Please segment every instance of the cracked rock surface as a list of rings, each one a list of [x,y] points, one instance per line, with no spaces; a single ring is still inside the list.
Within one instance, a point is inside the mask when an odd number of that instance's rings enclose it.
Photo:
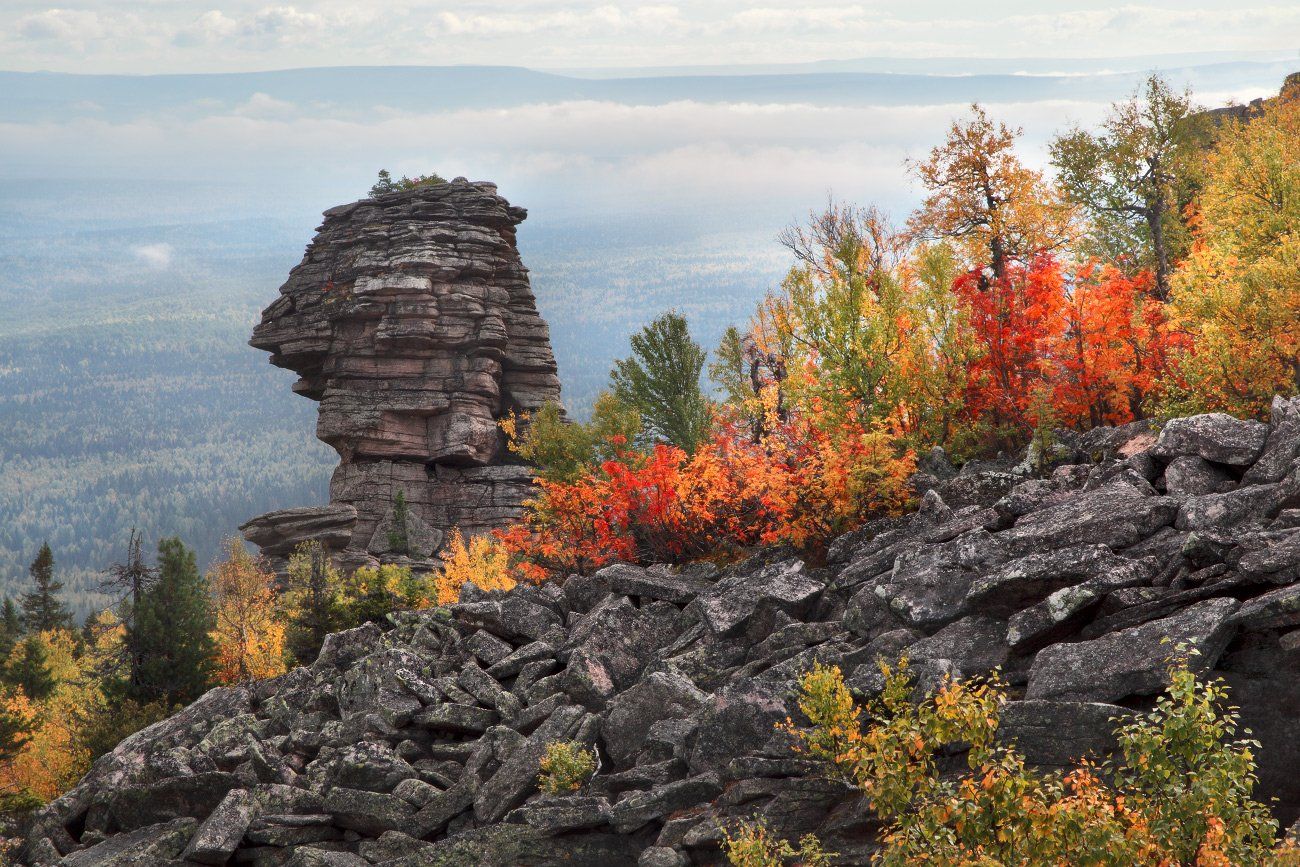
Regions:
[[[880,687],[876,657],[909,654],[919,690],[1000,667],[1011,691],[1000,732],[1038,766],[1055,768],[1112,750],[1114,721],[1147,710],[1163,686],[1172,639],[1200,651],[1195,663],[1207,676],[1223,677],[1259,747],[1261,792],[1285,824],[1300,814],[1300,517],[1300,401],[1277,401],[1271,423],[1257,427],[1210,417],[1189,419],[1158,439],[1139,425],[1085,435],[1071,462],[1038,479],[987,466],[948,478],[917,476],[921,507],[905,517],[877,522],[837,540],[819,568],[776,549],[729,568],[613,565],[594,575],[487,595],[469,587],[455,606],[394,616],[384,630],[373,624],[329,637],[316,663],[268,681],[214,690],[177,715],[127,739],[71,791],[34,816],[21,858],[24,864],[477,865],[683,865],[720,863],[721,827],[760,815],[784,838],[814,832],[848,865],[868,862],[878,828],[860,797],[793,752],[774,724],[794,715],[796,679],[816,661],[837,664],[863,697]],[[573,739],[597,750],[599,770],[582,790],[560,797],[537,791],[538,762],[547,742]],[[1203,508],[1202,498],[1235,495],[1233,508]],[[1186,483],[1190,464],[1217,489]]]

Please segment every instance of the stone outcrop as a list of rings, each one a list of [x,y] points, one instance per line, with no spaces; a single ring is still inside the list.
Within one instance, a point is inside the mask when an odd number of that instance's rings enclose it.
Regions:
[[[1218,126],[1228,121],[1247,122],[1261,114],[1267,105],[1278,99],[1287,100],[1300,97],[1300,71],[1287,76],[1277,97],[1269,98],[1257,98],[1246,104],[1236,104],[1208,110],[1198,115],[1207,119],[1213,125]]]
[[[1277,401],[1267,426],[1210,415],[1170,424],[1157,436],[1138,424],[1079,437],[1073,457],[1039,478],[991,467],[920,476],[921,506],[907,517],[877,522],[835,541],[823,567],[774,549],[728,569],[613,566],[591,575],[489,594],[468,587],[454,606],[393,616],[386,630],[373,624],[329,637],[315,663],[272,680],[212,691],[178,715],[133,736],[97,763],[80,785],[35,816],[22,859],[27,864],[125,863],[136,852],[167,863],[278,865],[680,865],[720,863],[721,828],[760,815],[784,838],[815,831],[845,864],[868,864],[877,827],[859,795],[795,752],[774,724],[797,714],[796,679],[816,661],[838,664],[864,699],[882,686],[875,659],[907,654],[921,692],[952,676],[981,675],[999,666],[1011,690],[999,733],[1039,766],[1054,768],[1112,751],[1114,721],[1148,709],[1163,685],[1173,640],[1200,651],[1193,662],[1205,675],[1225,679],[1258,748],[1260,792],[1288,824],[1300,813],[1300,755],[1295,736],[1300,688],[1300,401]],[[538,761],[547,742],[574,739],[599,751],[599,770],[583,789],[567,796],[543,796],[537,788]],[[1216,481],[1212,492],[1174,491],[1169,468],[1203,460]],[[1233,508],[1205,508],[1206,498],[1235,497]]]
[[[494,184],[456,181],[368,199],[328,210],[318,233],[253,332],[252,346],[271,352],[271,362],[300,374],[293,390],[320,403],[317,436],[338,451],[341,461],[331,480],[329,506],[286,510],[258,517],[240,529],[279,565],[302,540],[319,539],[347,566],[403,559],[426,566],[453,527],[473,536],[516,518],[533,480],[530,469],[510,460],[497,423],[505,414],[527,412],[559,397],[559,385],[545,322],[540,318],[515,242],[515,228],[527,214],[497,195]],[[394,550],[390,538],[397,492],[408,503],[405,550]]]

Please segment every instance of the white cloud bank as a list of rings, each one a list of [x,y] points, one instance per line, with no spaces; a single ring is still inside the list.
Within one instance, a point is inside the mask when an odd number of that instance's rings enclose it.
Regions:
[[[394,0],[358,4],[344,0],[297,0],[290,4],[254,0],[173,0],[144,4],[127,0],[81,0],[74,9],[47,5],[36,0],[12,0],[0,6],[0,50],[9,69],[57,68],[69,71],[212,71],[357,64],[413,63],[554,66],[606,66],[803,61],[862,56],[1108,56],[1236,49],[1295,50],[1300,44],[1300,4],[1262,1],[1245,7],[1228,0],[1162,0],[1081,8],[1076,0],[1045,0],[1024,13],[1025,4],[997,3],[979,8],[958,0],[849,2],[725,0],[633,3],[598,0]]]

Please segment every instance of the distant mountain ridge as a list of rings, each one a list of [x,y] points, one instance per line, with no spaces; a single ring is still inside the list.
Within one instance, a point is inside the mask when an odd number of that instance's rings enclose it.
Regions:
[[[117,120],[163,113],[186,115],[290,109],[329,110],[331,114],[371,116],[386,110],[414,112],[502,108],[542,102],[597,100],[633,105],[655,105],[681,101],[893,105],[1043,100],[1106,100],[1138,83],[1152,68],[1135,66],[1128,71],[1085,74],[1019,74],[1015,72],[922,72],[914,69],[917,62],[899,63],[904,72],[860,71],[832,67],[781,72],[706,72],[597,78],[515,67],[327,67],[263,72],[160,75],[82,75],[41,72],[0,72],[0,122],[58,121],[75,115]],[[1173,80],[1207,90],[1240,86],[1243,79],[1273,82],[1295,68],[1293,60],[1241,61],[1161,67]]]

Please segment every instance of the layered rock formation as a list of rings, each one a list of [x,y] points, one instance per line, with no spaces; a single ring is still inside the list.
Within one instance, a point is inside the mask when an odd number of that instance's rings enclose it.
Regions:
[[[178,715],[130,738],[98,763],[82,784],[37,815],[23,857],[26,864],[231,863],[258,865],[641,865],[719,864],[721,827],[760,815],[785,838],[815,831],[845,864],[867,864],[877,829],[861,796],[794,753],[774,724],[792,714],[797,677],[816,661],[840,665],[863,698],[881,688],[875,659],[908,654],[920,688],[1001,667],[1012,691],[1000,731],[1038,765],[1052,767],[1112,749],[1113,720],[1148,707],[1162,687],[1172,640],[1200,651],[1193,663],[1207,675],[1225,678],[1259,747],[1261,788],[1285,823],[1300,814],[1300,754],[1294,732],[1300,708],[1300,403],[1277,401],[1270,424],[1212,415],[1172,421],[1157,435],[1141,425],[1097,430],[1077,440],[1071,460],[1041,478],[989,467],[921,477],[921,507],[905,518],[878,522],[836,541],[822,569],[777,550],[728,569],[611,566],[595,574],[492,595],[468,590],[456,606],[393,617],[387,632],[373,625],[331,636],[316,663],[273,680],[213,691]],[[586,787],[570,796],[542,796],[535,783],[545,744],[567,738],[597,747],[602,765]]]
[[[338,451],[341,462],[331,481],[330,505],[265,514],[242,527],[245,536],[280,564],[305,539],[320,539],[349,567],[381,559],[428,564],[452,527],[474,535],[516,518],[531,484],[530,469],[510,462],[497,422],[505,413],[529,411],[559,398],[559,385],[545,322],[539,316],[515,242],[515,228],[527,214],[498,195],[494,184],[457,181],[384,195],[328,210],[318,233],[253,332],[252,346],[271,352],[271,362],[301,375],[293,390],[320,403],[317,436]],[[408,504],[407,551],[390,545],[395,497],[400,491]]]

